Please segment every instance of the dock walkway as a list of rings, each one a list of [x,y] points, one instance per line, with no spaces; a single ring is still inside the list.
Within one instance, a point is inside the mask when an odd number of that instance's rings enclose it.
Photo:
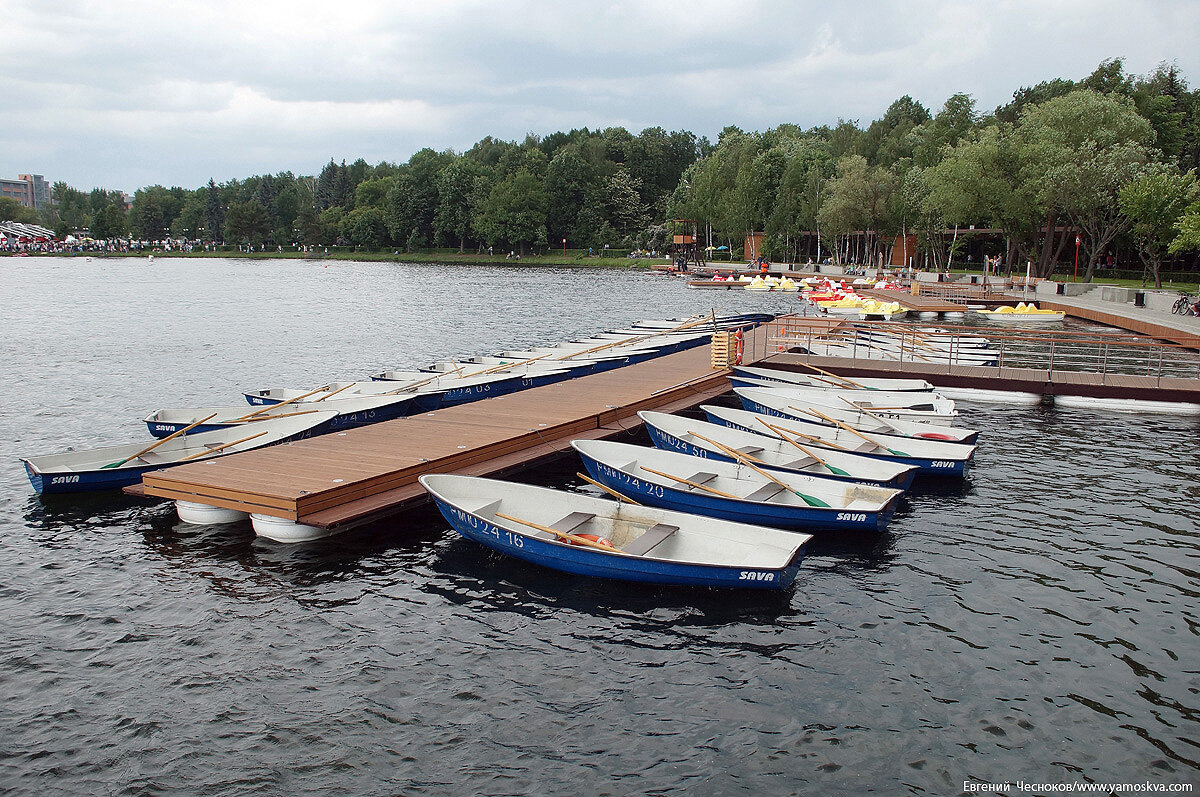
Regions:
[[[703,346],[604,372],[537,388],[377,424],[145,474],[140,490],[144,494],[278,517],[321,528],[343,528],[374,520],[426,499],[416,478],[431,471],[493,476],[512,471],[567,450],[571,439],[612,437],[640,424],[635,413],[648,409],[675,412],[708,401],[728,390],[728,371],[712,369],[710,347]]]

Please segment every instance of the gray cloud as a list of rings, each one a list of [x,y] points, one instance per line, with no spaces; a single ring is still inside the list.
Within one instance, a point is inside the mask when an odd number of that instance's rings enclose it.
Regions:
[[[97,185],[128,190],[154,183],[199,186],[212,176],[219,180],[284,170],[313,174],[329,158],[403,161],[419,147],[464,149],[487,134],[510,139],[580,126],[685,129],[713,137],[728,123],[759,130],[789,121],[805,126],[878,118],[894,98],[908,93],[935,110],[955,91],[971,93],[985,110],[1006,102],[1016,88],[1056,77],[1083,78],[1105,57],[1125,57],[1130,72],[1147,72],[1163,60],[1175,60],[1190,81],[1200,81],[1200,4],[1187,0],[1129,3],[1122,0],[1001,0],[988,4],[951,0],[840,3],[614,0],[608,3],[348,0],[339,4],[304,2],[157,2],[125,0],[110,4],[10,0],[0,74],[7,124],[0,126],[0,168],[5,176],[32,171],[85,188]]]

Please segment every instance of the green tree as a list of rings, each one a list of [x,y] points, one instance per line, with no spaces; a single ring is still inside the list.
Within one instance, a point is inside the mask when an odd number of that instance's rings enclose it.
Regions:
[[[372,248],[380,248],[388,238],[388,232],[384,217],[383,211],[377,207],[359,207],[347,214],[342,221],[341,226],[342,236],[348,240],[352,245]]]
[[[212,241],[223,241],[225,215],[218,188],[214,179],[210,178],[205,199],[204,224],[205,222],[204,239]]]
[[[1028,185],[1036,185],[1038,201],[1045,207],[1060,209],[1082,234],[1087,260],[1085,281],[1092,280],[1099,257],[1116,236],[1128,230],[1133,221],[1121,211],[1118,196],[1120,189],[1145,169],[1153,136],[1150,123],[1138,114],[1131,99],[1118,93],[1101,94],[1090,90],[1079,90],[1026,110],[1016,131],[1023,147],[1024,164],[1023,178]]]
[[[466,239],[471,231],[471,222],[484,195],[480,193],[477,182],[485,179],[487,169],[477,161],[464,157],[456,157],[436,175],[436,185],[438,200],[434,215],[433,224],[435,240],[458,240],[460,252],[464,251]]]
[[[157,197],[150,191],[143,189],[135,193],[131,215],[133,231],[138,238],[145,241],[153,241],[163,239],[165,230],[164,217],[162,208]]]
[[[823,228],[832,235],[838,236],[861,230],[867,237],[865,249],[867,259],[873,259],[878,243],[878,233],[890,214],[891,195],[895,187],[895,179],[892,174],[878,167],[870,167],[862,156],[852,155],[839,159],[836,177],[830,180],[827,189],[827,198],[818,214]],[[840,260],[835,247],[835,260]]]
[[[25,207],[16,200],[9,197],[0,197],[0,221],[13,221],[21,223],[35,224],[38,220],[37,214],[33,209]]]
[[[493,187],[474,220],[474,228],[490,245],[502,242],[518,245],[521,256],[526,253],[525,245],[546,238],[545,224],[546,220],[547,198],[540,180],[529,172],[521,171],[502,180]]]
[[[225,240],[256,246],[262,244],[271,231],[269,215],[266,210],[257,199],[252,199],[231,205],[226,213]]]
[[[123,205],[108,204],[92,217],[90,229],[92,237],[101,240],[110,240],[122,237],[126,234],[127,228],[126,214]]]
[[[1139,255],[1152,275],[1156,288],[1161,288],[1161,263],[1178,231],[1178,225],[1188,208],[1200,195],[1195,174],[1191,172],[1184,174],[1163,165],[1137,176],[1120,188],[1119,197],[1121,210],[1133,221],[1132,231],[1138,246]]]

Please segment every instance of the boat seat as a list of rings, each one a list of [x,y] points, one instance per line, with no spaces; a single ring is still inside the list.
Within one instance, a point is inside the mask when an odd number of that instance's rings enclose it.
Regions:
[[[743,454],[752,455],[764,451],[763,446],[749,445],[745,445],[737,448],[736,450]]]
[[[695,482],[699,484],[704,484],[716,478],[717,474],[708,472],[698,472],[688,477],[688,481]]]
[[[644,555],[678,531],[678,526],[659,523],[648,529],[621,549],[627,553],[635,555]]]
[[[743,497],[743,500],[756,501],[767,501],[783,490],[783,488],[773,482],[769,482],[748,495]]]
[[[563,533],[572,533],[572,531],[595,517],[595,513],[573,512],[558,521],[548,527]]]
[[[782,467],[792,469],[797,469],[817,462],[817,460],[808,456],[804,456],[799,458],[782,464]]]

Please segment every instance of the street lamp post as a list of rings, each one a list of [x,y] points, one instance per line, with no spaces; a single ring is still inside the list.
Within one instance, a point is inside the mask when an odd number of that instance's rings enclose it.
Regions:
[[[563,256],[565,259],[566,253],[566,238],[562,238],[563,252]]]
[[[1081,244],[1081,236],[1077,234],[1075,241],[1075,257],[1073,278],[1072,282],[1077,282],[1079,249]]]

